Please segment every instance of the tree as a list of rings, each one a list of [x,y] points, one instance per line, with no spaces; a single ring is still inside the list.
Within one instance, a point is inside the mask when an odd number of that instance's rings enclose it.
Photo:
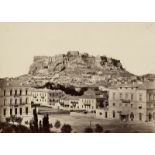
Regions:
[[[50,131],[50,130],[49,127],[50,129],[49,122],[49,117],[47,113],[43,118],[43,132],[45,133],[49,133]]]
[[[39,122],[39,131],[41,134],[42,131],[42,127],[43,129],[41,119]]]
[[[84,132],[87,133],[93,133],[93,129],[91,127],[87,127]]]
[[[71,125],[67,124],[64,124],[61,129],[61,132],[64,133],[71,133],[72,129]]]
[[[4,126],[2,130],[2,133],[29,133],[30,131],[27,127],[22,125],[18,125],[10,124],[11,125]]]
[[[16,117],[15,122],[16,122],[20,125],[21,125],[22,119],[21,117]]]
[[[37,133],[38,131],[38,117],[36,107],[33,111],[33,115],[34,123],[33,121],[34,127],[34,128],[33,132]]]
[[[54,128],[58,128],[56,129],[60,128],[61,124],[59,120],[56,121],[54,126],[56,127]]]
[[[33,132],[34,132],[34,121],[32,120],[30,120],[29,125],[30,131]]]
[[[103,128],[100,124],[96,124],[95,132],[98,133],[102,133],[103,132]]]

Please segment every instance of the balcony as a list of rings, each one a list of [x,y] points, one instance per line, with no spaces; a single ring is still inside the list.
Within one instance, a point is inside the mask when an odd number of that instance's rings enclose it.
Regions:
[[[121,99],[122,103],[131,103],[131,100],[123,99]]]

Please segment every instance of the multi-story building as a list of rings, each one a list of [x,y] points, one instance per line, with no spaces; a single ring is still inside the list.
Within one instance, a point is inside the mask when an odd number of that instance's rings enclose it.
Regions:
[[[97,118],[110,119],[116,119],[132,121],[150,121],[155,120],[155,82],[151,82],[153,83],[146,83],[143,85],[123,85],[115,87],[109,89],[109,93],[108,106],[105,107],[101,109],[102,108],[97,109],[96,112],[96,116]]]
[[[65,95],[65,93],[63,91],[59,90],[49,90],[49,104],[51,105],[55,105],[55,103],[59,103],[60,102],[60,98],[61,100]]]
[[[89,90],[85,92],[84,95],[79,98],[79,107],[81,110],[85,110],[89,112],[95,112],[97,104],[97,100],[96,99],[97,97],[95,93],[93,92],[95,91]]]
[[[33,88],[32,91],[32,104],[36,105],[37,106],[49,106],[50,105],[49,100],[49,89],[39,89]]]
[[[52,90],[44,88],[40,89],[36,88],[33,88],[32,91],[32,101],[34,105],[41,106],[49,106],[54,107],[56,106],[54,105],[59,103],[61,98],[64,96],[64,92],[60,90]]]
[[[31,89],[29,85],[27,84],[25,84],[19,83],[15,81],[13,82],[4,82],[1,84],[0,91],[0,119],[1,121],[5,121],[7,117],[13,116],[22,117],[23,119],[23,121],[29,121],[31,117],[32,119],[33,112],[31,106],[32,97],[31,96]]]
[[[96,107],[103,103],[104,102],[104,98],[99,96],[98,94],[97,96],[93,90],[89,90],[85,92],[84,95],[80,96],[69,96],[67,100],[66,98],[61,100],[61,105],[65,108],[63,109],[72,110],[79,110],[95,113],[96,111]]]

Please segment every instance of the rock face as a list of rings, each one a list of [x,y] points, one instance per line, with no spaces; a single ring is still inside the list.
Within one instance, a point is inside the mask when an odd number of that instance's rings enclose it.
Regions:
[[[68,51],[67,54],[63,54],[54,56],[53,57],[43,56],[35,56],[34,59],[33,63],[30,67],[29,72],[30,75],[40,77],[48,77],[52,82],[65,83],[71,83],[75,85],[92,85],[101,82],[106,85],[107,84],[108,85],[107,81],[108,82],[121,81],[122,79],[130,77],[134,75],[130,73],[125,70],[122,65],[120,61],[115,59],[104,56],[97,56],[99,57],[92,56],[86,53],[79,53],[79,51]]]

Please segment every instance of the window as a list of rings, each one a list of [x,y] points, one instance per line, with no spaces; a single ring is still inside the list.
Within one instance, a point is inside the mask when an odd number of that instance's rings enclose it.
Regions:
[[[28,98],[26,98],[26,104],[28,104]]]
[[[98,113],[101,115],[102,115],[102,112]]]
[[[151,94],[149,94],[149,101],[151,101]]]
[[[20,98],[20,104],[22,104],[22,98]]]
[[[142,101],[142,94],[139,94],[139,101]]]
[[[6,99],[4,99],[4,107],[6,104]]]
[[[10,109],[10,117],[12,114],[12,109]]]
[[[133,106],[133,104],[131,104],[131,109]]]
[[[20,97],[22,94],[22,90],[20,90]]]
[[[135,113],[131,112],[130,117],[131,121],[135,120],[134,119],[134,114]]]
[[[131,95],[131,99],[133,102],[134,98],[134,95],[132,93]]]
[[[6,113],[6,109],[3,109],[3,114],[5,117]]]
[[[15,99],[15,104],[17,104],[17,99]]]
[[[115,103],[113,103],[113,106],[115,106]]]
[[[12,96],[12,90],[10,90],[10,96]]]
[[[115,118],[115,111],[113,111],[113,118]]]
[[[4,97],[6,94],[6,90],[4,90]]]
[[[28,107],[26,107],[26,115],[28,115]]]
[[[113,99],[115,99],[115,93],[113,93]]]
[[[17,95],[17,90],[15,90],[15,95]]]
[[[15,108],[15,115],[17,115],[17,108]]]
[[[105,118],[108,118],[108,114],[109,113],[105,112]]]
[[[142,113],[139,113],[139,119],[141,122],[142,118]]]
[[[26,88],[26,96],[28,94],[28,90]]]
[[[12,105],[12,98],[10,98],[10,105]]]
[[[122,93],[120,93],[120,99],[122,99]]]
[[[20,108],[20,115],[22,115],[22,108]]]

